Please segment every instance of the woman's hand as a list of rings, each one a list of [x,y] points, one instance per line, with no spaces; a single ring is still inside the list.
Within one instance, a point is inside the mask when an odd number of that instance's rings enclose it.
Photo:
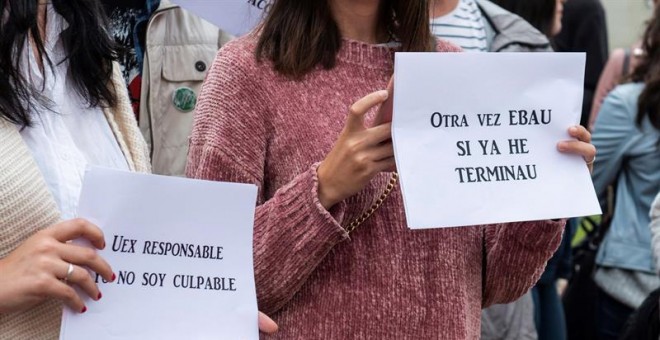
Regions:
[[[278,328],[277,324],[271,319],[268,316],[261,312],[259,312],[258,321],[259,328],[260,332],[267,334],[272,334],[276,332],[277,332]]]
[[[569,128],[569,135],[577,139],[578,140],[564,141],[558,143],[557,147],[560,152],[576,154],[581,155],[585,161],[588,167],[590,172],[593,172],[593,166],[596,156],[596,148],[591,143],[591,135],[589,131],[582,126],[576,126]]]
[[[101,299],[101,293],[86,268],[92,270],[108,281],[116,279],[111,268],[93,249],[72,244],[66,242],[79,238],[88,239],[97,250],[105,247],[104,235],[98,227],[83,219],[76,219],[59,223],[36,233],[6,257],[0,260],[0,313],[4,313],[27,308],[49,298],[58,298],[74,310],[82,312],[87,311],[83,301],[71,285],[77,286],[94,300]]]
[[[568,287],[568,281],[567,279],[559,278],[556,282],[556,286],[558,295],[561,297],[563,296],[565,292]]]
[[[345,126],[333,148],[320,165],[317,170],[319,182],[319,199],[324,208],[329,209],[339,202],[355,194],[364,188],[374,176],[383,171],[393,171],[395,167],[394,155],[391,137],[391,123],[376,126],[371,128],[366,128],[364,124],[364,116],[371,108],[384,102],[388,97],[388,91],[379,91],[370,94],[361,99],[351,106]]]

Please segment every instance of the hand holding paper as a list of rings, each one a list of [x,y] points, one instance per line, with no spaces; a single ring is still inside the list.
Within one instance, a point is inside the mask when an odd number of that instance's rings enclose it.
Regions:
[[[132,339],[258,339],[258,325],[267,331],[274,331],[274,325],[258,314],[252,260],[252,230],[257,190],[253,185],[213,182],[132,173],[96,168],[86,172],[78,213],[101,226],[109,244],[100,253],[113,265],[118,277],[111,283],[103,277],[93,278],[103,292],[103,299],[91,305],[86,313],[81,315],[66,309],[62,321],[61,340],[88,339],[91,333],[97,340]]]
[[[386,100],[380,106],[373,123],[372,126],[376,126],[392,122],[393,109],[394,95],[394,80],[395,79],[391,78],[388,84],[387,88],[388,96]]]
[[[272,334],[276,333],[278,329],[278,325],[269,317],[260,311],[258,320],[259,324],[259,328],[260,332],[262,332],[266,334]]]
[[[585,58],[583,54],[529,53],[465,54],[437,53],[397,53],[395,64],[395,86],[393,136],[407,219],[410,228],[432,228],[476,225],[562,218],[598,214],[600,209],[586,164],[593,161],[596,151],[590,143],[590,135],[584,128],[576,127],[580,115]]]
[[[593,171],[593,166],[596,156],[596,150],[595,146],[591,144],[591,134],[584,126],[579,125],[569,128],[569,135],[576,139],[569,141],[563,141],[558,144],[558,150],[564,153],[581,155],[586,162],[591,174]]]
[[[107,262],[90,249],[67,243],[67,242],[81,237],[87,240],[98,249],[103,249],[105,245],[104,236],[100,229],[86,220],[78,219],[59,223],[37,233],[0,261],[0,314],[26,308],[41,302],[47,298],[54,298],[62,301],[74,311],[84,313],[87,309],[81,297],[72,287],[76,287],[93,300],[101,299],[101,293],[88,272],[87,267],[108,281],[113,281],[114,274]]]

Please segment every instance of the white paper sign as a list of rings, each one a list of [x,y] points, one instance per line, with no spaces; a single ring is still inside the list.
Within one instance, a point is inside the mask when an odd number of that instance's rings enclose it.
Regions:
[[[569,139],[568,128],[578,124],[582,105],[585,54],[538,53],[396,53],[395,69],[393,135],[397,166],[400,175],[408,226],[413,229],[435,228],[560,218],[600,214],[600,209],[585,161],[580,156],[563,154],[557,151],[557,142]]]
[[[118,277],[114,282],[104,283],[101,278],[96,278],[103,297],[97,302],[86,299],[87,313],[81,314],[65,308],[61,330],[61,340],[188,339],[258,340],[257,307],[252,258],[252,234],[257,188],[251,185],[211,182],[160,176],[139,174],[96,168],[86,173],[78,211],[80,216],[98,225],[105,232],[106,248],[99,253],[112,267]]]
[[[253,29],[262,19],[264,15],[271,7],[273,0],[174,0],[173,2],[179,5],[183,8],[199,16],[235,36],[241,36]]]

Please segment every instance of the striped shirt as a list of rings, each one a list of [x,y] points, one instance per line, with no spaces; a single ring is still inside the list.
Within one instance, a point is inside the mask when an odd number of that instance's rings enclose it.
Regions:
[[[458,5],[452,12],[440,17],[435,18],[431,20],[431,26],[433,34],[437,37],[451,42],[461,47],[467,52],[488,52],[488,45],[484,19],[480,10],[474,0],[460,0]]]

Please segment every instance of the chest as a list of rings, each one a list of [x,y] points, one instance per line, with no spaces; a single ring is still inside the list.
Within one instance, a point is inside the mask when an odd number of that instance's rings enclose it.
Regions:
[[[267,137],[264,171],[267,179],[264,183],[265,194],[270,197],[281,187],[285,185],[299,174],[305,172],[314,164],[322,161],[331,150],[342,132],[351,105],[368,94],[386,88],[391,76],[391,70],[360,68],[338,68],[331,71],[315,71],[313,75],[301,81],[287,80],[282,79],[267,88],[257,88],[258,94],[264,98],[266,112],[262,116],[265,121]],[[384,173],[377,176],[361,193],[349,199],[354,203],[350,215],[358,215],[369,207],[375,201],[385,188],[390,179],[390,173]],[[370,127],[377,110],[376,106],[365,115],[365,126]]]
[[[282,81],[270,90],[266,118],[269,122],[268,151],[268,160],[280,160],[285,158],[301,170],[308,167],[311,163],[321,161],[330,150],[343,130],[350,107],[361,98],[373,92],[385,89],[391,76],[391,70],[354,69],[337,69],[341,72],[317,71],[315,76],[299,82],[291,81]],[[378,107],[374,107],[365,116],[365,127],[370,128]]]

